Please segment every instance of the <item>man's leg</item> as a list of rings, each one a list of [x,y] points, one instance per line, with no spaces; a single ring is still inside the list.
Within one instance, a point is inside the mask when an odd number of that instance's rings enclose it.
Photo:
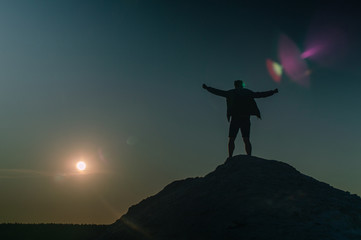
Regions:
[[[228,147],[229,157],[230,159],[233,155],[233,152],[235,148],[235,137],[229,137]]]
[[[251,155],[252,149],[251,143],[250,142],[249,137],[243,137],[244,145],[245,143],[245,148],[247,155]]]
[[[233,155],[233,154],[235,147],[235,141],[237,134],[239,130],[239,128],[238,121],[236,121],[232,116],[229,130],[229,135],[228,149],[229,157],[230,159]]]
[[[242,119],[241,130],[241,131],[243,139],[245,146],[245,150],[247,154],[247,155],[251,155],[252,149],[252,147],[250,141],[250,116],[246,116]]]

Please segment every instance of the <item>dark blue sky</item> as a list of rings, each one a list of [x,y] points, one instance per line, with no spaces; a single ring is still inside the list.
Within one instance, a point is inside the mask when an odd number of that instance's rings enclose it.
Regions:
[[[354,6],[338,3],[322,5],[317,2],[298,2],[247,3],[232,1],[128,1],[1,1],[0,6],[0,95],[1,118],[0,153],[0,186],[2,190],[0,222],[45,222],[112,223],[131,205],[160,190],[172,180],[202,175],[212,170],[226,159],[228,126],[225,115],[225,100],[210,94],[201,88],[202,83],[221,89],[232,89],[234,80],[241,79],[255,92],[279,88],[280,94],[257,101],[264,120],[252,119],[251,139],[256,156],[287,162],[308,175],[354,193],[361,194],[361,178],[359,174],[361,151],[361,113],[359,109],[360,97],[361,58],[359,16]],[[312,29],[326,29],[331,26],[339,29],[347,44],[334,47],[325,54],[332,61],[328,64],[306,60],[310,70],[310,87],[304,88],[283,74],[281,83],[275,83],[269,75],[265,63],[268,58],[278,62],[278,40],[281,34],[287,35],[302,51]],[[74,166],[81,158],[89,165],[85,173],[79,173]],[[243,145],[238,137],[235,154],[244,153]]]

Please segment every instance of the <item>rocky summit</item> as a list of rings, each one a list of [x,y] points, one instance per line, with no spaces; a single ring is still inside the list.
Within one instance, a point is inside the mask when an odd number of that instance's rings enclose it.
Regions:
[[[141,240],[145,239],[160,240],[181,240],[239,239],[246,240],[250,239],[259,240],[267,239],[294,240],[342,240],[361,239],[361,199],[357,196],[341,190],[336,189],[327,184],[314,179],[301,173],[291,166],[282,162],[249,156],[240,155],[229,159],[206,176],[176,181],[168,185],[156,195],[152,196],[129,208],[128,212],[108,228],[101,240]]]

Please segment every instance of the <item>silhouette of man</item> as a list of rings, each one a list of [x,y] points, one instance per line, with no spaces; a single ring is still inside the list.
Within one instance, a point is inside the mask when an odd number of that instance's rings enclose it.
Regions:
[[[221,90],[207,86],[206,84],[203,84],[202,87],[212,93],[219,96],[225,97],[227,102],[227,120],[230,121],[228,149],[229,157],[232,157],[235,146],[235,141],[239,128],[241,132],[245,146],[246,154],[251,156],[252,148],[250,141],[250,116],[254,115],[261,119],[261,115],[254,98],[262,98],[271,96],[276,93],[278,93],[278,89],[262,92],[254,92],[250,90],[243,87],[243,82],[240,80],[236,80],[234,83],[235,88],[227,91]]]

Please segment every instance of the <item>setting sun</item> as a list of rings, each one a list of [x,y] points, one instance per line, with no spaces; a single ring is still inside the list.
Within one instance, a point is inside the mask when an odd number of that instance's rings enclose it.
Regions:
[[[81,161],[77,162],[76,166],[79,171],[84,171],[86,168],[86,163],[84,161]]]

